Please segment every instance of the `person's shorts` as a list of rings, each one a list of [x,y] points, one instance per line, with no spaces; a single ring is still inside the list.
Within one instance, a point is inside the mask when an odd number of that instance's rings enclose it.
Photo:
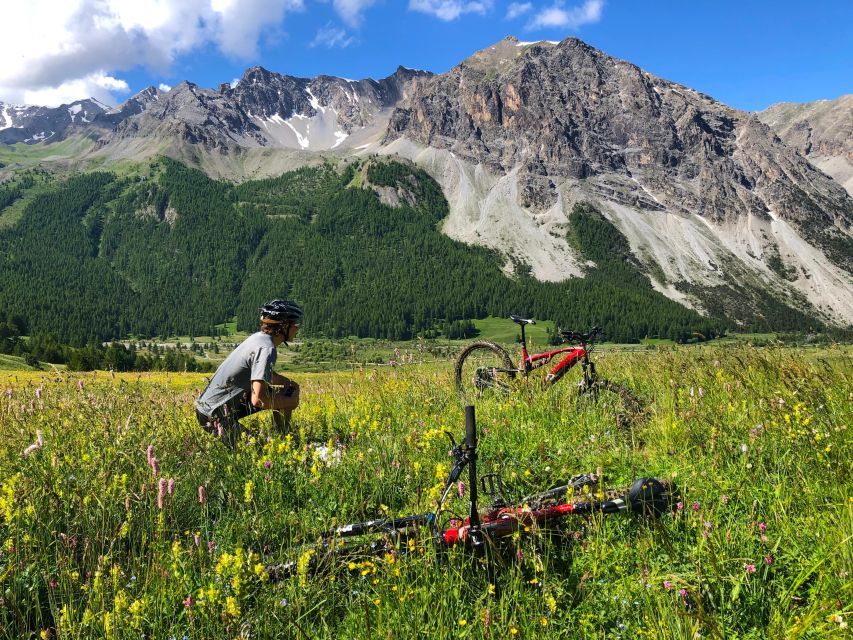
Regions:
[[[196,416],[200,425],[208,429],[214,429],[217,422],[224,428],[232,425],[240,421],[241,419],[258,411],[252,404],[248,393],[243,393],[224,405],[216,409],[213,416],[207,416],[196,409]]]

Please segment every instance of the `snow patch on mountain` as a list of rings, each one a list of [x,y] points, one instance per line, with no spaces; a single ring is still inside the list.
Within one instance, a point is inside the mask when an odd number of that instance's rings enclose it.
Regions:
[[[3,105],[2,112],[1,114],[3,119],[0,123],[0,130],[1,130],[13,127],[12,119],[8,116],[8,112],[9,106]]]
[[[310,145],[310,141],[308,136],[310,125],[306,126],[306,135],[303,137],[292,124],[288,121],[281,120],[283,121],[281,122],[291,129],[297,139],[299,146],[304,149],[308,149]]]

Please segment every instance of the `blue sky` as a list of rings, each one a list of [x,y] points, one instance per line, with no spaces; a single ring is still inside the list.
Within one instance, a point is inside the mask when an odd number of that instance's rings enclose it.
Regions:
[[[46,37],[34,38],[24,30],[20,38],[6,34],[0,57],[18,62],[0,71],[0,100],[46,104],[90,95],[114,103],[151,84],[169,86],[186,79],[211,88],[240,76],[247,67],[257,65],[289,75],[312,76],[322,73],[352,78],[379,78],[391,74],[398,65],[438,72],[446,71],[472,53],[512,34],[523,40],[557,40],[574,35],[607,53],[634,63],[655,74],[692,87],[734,107],[755,111],[778,101],[808,101],[853,93],[853,1],[728,1],[632,2],[625,0],[66,0],[31,0],[12,9],[13,17],[37,26]]]

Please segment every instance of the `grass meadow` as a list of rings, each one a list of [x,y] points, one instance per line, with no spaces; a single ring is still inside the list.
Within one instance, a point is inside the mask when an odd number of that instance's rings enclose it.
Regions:
[[[571,401],[571,380],[543,393],[532,387],[478,404],[480,472],[501,472],[509,500],[550,487],[576,473],[600,470],[611,486],[648,474],[675,481],[681,493],[678,505],[659,521],[628,515],[566,519],[558,529],[518,535],[501,543],[495,585],[464,550],[452,551],[439,563],[427,537],[408,554],[391,554],[315,576],[306,571],[273,583],[264,566],[290,557],[287,550],[334,525],[389,514],[429,511],[449,468],[447,431],[463,437],[463,413],[451,384],[451,367],[410,365],[298,376],[304,395],[290,435],[272,435],[268,419],[247,420],[251,434],[232,452],[198,428],[190,405],[205,381],[195,374],[89,374],[0,370],[0,638],[490,638],[845,638],[853,621],[853,498],[851,422],[853,359],[842,349],[801,350],[734,345],[726,348],[667,347],[643,352],[602,352],[597,359],[600,374],[629,384],[647,405],[630,438],[598,411],[577,411]],[[327,465],[313,443],[329,443],[340,449],[340,460]],[[461,514],[468,503],[457,496],[448,507]]]

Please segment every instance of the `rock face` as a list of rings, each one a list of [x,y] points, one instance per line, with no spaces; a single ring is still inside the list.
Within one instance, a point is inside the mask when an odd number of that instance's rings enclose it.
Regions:
[[[122,104],[115,108],[102,113],[97,116],[97,122],[102,123],[107,123],[111,126],[115,126],[126,119],[142,112],[160,100],[164,93],[156,87],[150,86],[134,95]]]
[[[0,143],[57,141],[75,132],[99,139],[98,148],[143,141],[152,148],[173,148],[185,142],[219,154],[260,147],[318,151],[352,147],[355,143],[382,136],[393,108],[406,97],[409,87],[432,74],[400,67],[389,77],[379,80],[366,79],[357,81],[328,76],[310,79],[281,75],[259,67],[249,68],[235,86],[225,83],[216,92],[188,82],[182,82],[166,93],[150,86],[113,110],[91,99],[55,108],[7,105],[0,102]]]
[[[223,83],[216,92],[184,81],[166,94],[150,99],[116,125],[115,130],[105,135],[99,143],[103,147],[121,141],[138,138],[181,141],[221,153],[236,150],[263,147],[318,151],[351,147],[355,141],[378,136],[384,129],[392,108],[405,97],[408,86],[428,74],[400,67],[392,76],[378,81],[368,79],[356,81],[327,76],[310,79],[281,75],[257,66],[247,70],[235,87]]]
[[[370,79],[355,81],[329,76],[319,76],[312,79],[291,77],[274,73],[260,67],[248,69],[236,87],[224,89],[223,93],[233,98],[246,112],[263,121],[279,118],[286,121],[296,117],[306,119],[315,118],[329,110],[334,111],[334,121],[347,136],[355,130],[373,124],[378,113],[395,106],[404,96],[407,85],[414,79],[432,75],[399,67],[393,75],[378,81]]]
[[[233,147],[265,145],[266,141],[258,126],[234,100],[220,93],[200,87],[190,82],[181,82],[158,100],[149,102],[144,110],[121,121],[112,132],[106,135],[99,143],[103,146],[127,138],[147,138],[165,140],[176,139],[190,144],[202,146],[209,150],[225,153]]]
[[[55,108],[34,106],[18,106],[0,102],[0,143],[7,144],[23,143],[54,142],[64,139],[68,132],[97,126],[98,118],[108,110],[107,106],[91,98],[59,106]]]
[[[766,124],[789,146],[797,150],[812,163],[845,187],[848,193],[853,195],[853,93],[834,100],[823,100],[807,103],[780,103],[756,114],[761,121]]]
[[[448,150],[468,161],[484,165],[498,175],[519,168],[519,196],[524,207],[547,208],[556,201],[554,177],[584,180],[599,178],[601,195],[645,208],[695,213],[717,222],[733,222],[746,213],[769,219],[770,211],[797,225],[818,225],[825,229],[850,226],[853,206],[837,184],[825,179],[810,164],[787,148],[753,115],[727,107],[702,94],[648,74],[632,64],[612,58],[572,37],[560,43],[522,43],[511,37],[475,55],[452,70],[417,86],[406,107],[398,108],[392,116],[386,141],[403,136],[427,146]],[[624,181],[635,182],[634,188],[624,189]]]

